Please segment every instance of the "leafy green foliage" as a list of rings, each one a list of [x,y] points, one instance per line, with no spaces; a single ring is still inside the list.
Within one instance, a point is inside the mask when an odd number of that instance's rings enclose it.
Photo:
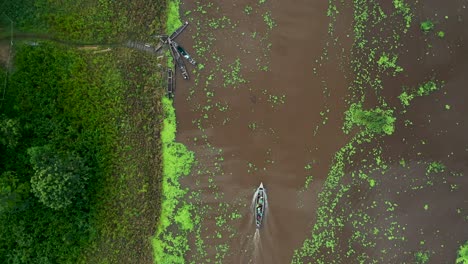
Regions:
[[[179,12],[179,0],[168,0],[167,3],[167,12],[166,33],[168,34],[172,34],[176,29],[182,25],[182,22],[180,21]]]
[[[244,9],[244,13],[247,13],[245,14],[250,15],[252,13],[253,9],[250,5],[247,5]]]
[[[163,200],[161,218],[156,235],[153,239],[154,259],[156,263],[185,263],[184,256],[188,249],[188,241],[185,233],[193,229],[193,223],[192,216],[190,212],[191,206],[183,202],[180,208],[181,200],[188,191],[182,189],[178,180],[182,176],[189,174],[194,160],[194,153],[190,151],[181,143],[175,142],[176,126],[176,121],[175,110],[170,99],[164,97],[162,101],[165,115],[161,136],[163,151],[163,181],[162,186],[164,199]],[[167,231],[172,223],[176,223],[175,227],[179,229],[178,236]]]
[[[363,110],[361,104],[352,104],[350,108],[345,115],[345,132],[349,133],[350,129],[355,125],[362,126],[366,131],[370,133],[391,135],[394,131],[394,123],[396,119],[393,115],[393,110],[389,109],[385,110],[378,107],[374,109],[368,110]]]
[[[109,172],[109,165],[116,134],[113,116],[119,108],[119,98],[116,88],[120,87],[117,77],[112,75],[112,71],[103,71],[107,63],[96,58],[95,63],[100,65],[101,69],[87,64],[79,54],[63,47],[42,42],[37,46],[17,46],[15,62],[15,70],[10,76],[4,102],[0,109],[4,115],[10,118],[18,128],[20,135],[9,148],[0,146],[0,167],[2,186],[0,197],[2,210],[0,214],[0,248],[9,250],[0,251],[0,263],[45,263],[54,262],[58,263],[75,262],[83,246],[89,242],[92,228],[89,220],[90,202],[94,199],[91,192],[84,183],[86,177],[95,185],[99,178]],[[45,147],[35,148],[33,147],[49,145],[54,151],[48,151]],[[90,168],[89,173],[85,168],[84,163]]]
[[[456,264],[468,264],[468,240],[464,245],[460,246],[459,250],[458,251],[458,256],[456,260]]]
[[[263,15],[263,17],[264,21],[270,30],[274,27],[276,26],[276,22],[272,19],[271,14],[271,12],[268,12]]]
[[[12,171],[6,171],[1,174],[0,179],[0,214],[1,214],[7,211],[15,208],[23,202],[29,195],[30,187],[28,182],[21,182],[16,173]]]
[[[429,81],[418,87],[417,94],[419,96],[429,95],[431,93],[439,89],[438,85],[433,81]]]
[[[24,32],[37,32],[50,34],[59,39],[90,43],[105,42],[113,41],[117,38],[118,34],[125,30],[128,23],[125,15],[118,13],[116,8],[117,2],[110,0],[91,1],[87,0],[78,0],[71,2],[55,0],[26,0],[20,1],[10,0],[6,0],[4,5],[5,7],[5,14],[12,19],[17,29]]]
[[[31,185],[32,191],[39,200],[46,206],[56,210],[63,209],[71,205],[76,196],[83,192],[88,175],[87,174],[88,169],[84,164],[83,160],[79,157],[70,153],[61,156],[54,152],[51,146],[47,145],[42,147],[33,147],[28,149],[31,163],[35,171],[34,175],[31,179]]]
[[[413,16],[410,6],[402,0],[393,0],[393,2],[394,6],[398,13],[402,14],[404,18],[406,27],[404,30],[405,34],[407,31],[410,27],[412,20]]]
[[[45,29],[46,25],[45,21],[38,15],[38,9],[42,5],[38,3],[41,1],[31,0],[24,0],[20,1],[10,0],[2,1],[1,10],[6,16],[14,22],[15,27],[24,30],[41,30]]]
[[[398,58],[396,55],[392,56],[386,53],[383,53],[377,62],[378,66],[382,69],[384,70],[393,69],[395,74],[403,71],[403,69],[402,67],[397,65],[396,62]]]
[[[408,92],[404,92],[397,97],[400,99],[400,100],[403,106],[409,106],[411,101],[414,97],[416,95],[410,94],[406,93]]]
[[[425,20],[427,21],[422,22],[420,26],[421,30],[425,33],[427,33],[432,30],[433,30],[434,26],[433,22],[429,20]]]
[[[430,253],[426,251],[419,251],[414,254],[416,263],[421,264],[423,264],[428,263],[430,255]]]
[[[401,100],[402,105],[406,107],[409,106],[411,101],[416,97],[426,96],[438,90],[442,87],[443,83],[438,83],[435,81],[431,80],[431,81],[426,82],[417,87],[414,91],[405,91],[397,97]]]
[[[75,45],[69,46],[38,40],[36,46],[28,46],[18,40],[15,44],[14,70],[9,76],[5,99],[0,105],[1,117],[18,127],[19,136],[11,137],[11,148],[0,144],[0,207],[0,263],[105,263],[107,258],[91,259],[96,255],[109,257],[109,263],[125,254],[128,258],[150,253],[148,246],[145,250],[134,250],[134,254],[116,250],[121,244],[122,239],[127,239],[125,249],[143,248],[134,240],[146,240],[154,230],[154,217],[159,213],[158,173],[135,172],[131,170],[136,165],[119,156],[130,147],[123,139],[122,131],[127,132],[125,139],[136,138],[132,130],[135,123],[146,124],[129,118],[135,116],[143,118],[133,105],[143,105],[136,93],[126,96],[126,90],[142,91],[141,86],[151,75],[139,70],[141,56],[126,49],[112,47],[113,52],[94,54],[88,50],[77,50]],[[73,2],[56,0],[4,0],[0,9],[13,20],[15,29],[21,32],[36,33],[68,43],[118,43],[129,38],[128,32],[138,35],[150,35],[161,31],[159,20],[164,20],[165,1],[148,1],[78,0]],[[53,150],[49,159],[52,166],[32,166],[27,150],[33,147],[49,145]],[[154,133],[148,133],[147,141],[155,142],[143,155],[151,156],[153,172],[159,170],[159,141],[154,139]],[[58,210],[45,206],[32,192],[44,197],[61,198],[56,200],[70,205]],[[154,78],[144,90],[151,90],[151,101],[154,105],[160,98],[151,88],[161,80]],[[126,77],[138,79],[133,84],[124,83],[120,69]],[[100,247],[98,237],[105,237],[103,245],[113,244],[118,246]],[[125,105],[127,97],[135,98],[136,104]],[[159,122],[157,118],[150,128],[159,131]],[[135,217],[141,215],[138,228],[130,229],[135,226]],[[151,118],[160,113],[156,107],[151,110]],[[116,162],[122,162],[122,171],[118,171]],[[68,180],[78,184],[71,189]],[[126,68],[134,59],[136,66]],[[139,177],[123,181],[137,173]],[[85,163],[86,173],[79,173]],[[146,229],[145,237],[141,236],[141,229]],[[37,171],[46,172],[38,178]],[[131,206],[139,202],[145,206]],[[31,181],[35,186],[36,191],[32,191]],[[57,194],[56,187],[64,188]],[[0,69],[1,81],[5,75]],[[71,194],[64,201],[65,193]]]
[[[2,115],[0,118],[0,144],[1,144],[9,148],[14,148],[18,144],[18,140],[20,136],[20,132],[19,121],[16,119],[10,119]]]
[[[228,69],[222,69],[224,80],[223,86],[225,87],[232,86],[236,87],[239,85],[247,82],[242,75],[241,72],[242,65],[239,58],[237,58],[234,62],[228,65]]]
[[[435,173],[440,173],[445,171],[446,167],[440,162],[433,162],[429,164],[426,171],[426,174]]]

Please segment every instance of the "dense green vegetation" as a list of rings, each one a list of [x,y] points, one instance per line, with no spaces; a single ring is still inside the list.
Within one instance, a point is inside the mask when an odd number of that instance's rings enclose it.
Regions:
[[[172,34],[176,29],[182,25],[182,23],[179,16],[179,1],[177,0],[169,0],[167,4],[167,14],[166,29],[166,33],[168,34]]]
[[[429,252],[417,252],[416,251],[415,256],[416,263],[421,264],[429,263],[428,262],[430,258],[429,257]]]
[[[162,189],[163,198],[160,222],[158,224],[157,231],[152,240],[155,263],[185,263],[185,255],[189,249],[188,240],[188,232],[192,231],[194,227],[194,223],[192,213],[192,205],[182,200],[188,191],[181,187],[179,181],[180,177],[188,175],[194,162],[194,153],[190,151],[182,144],[175,141],[177,126],[176,119],[176,115],[172,100],[164,97],[162,103],[164,118],[161,134],[163,174]],[[168,1],[166,33],[170,34],[178,27],[182,24],[179,15],[179,1]]]
[[[371,133],[380,134],[384,134],[391,135],[394,131],[394,123],[396,119],[393,115],[393,110],[390,109],[384,110],[378,107],[374,109],[368,110],[363,110],[361,104],[352,104],[350,108],[345,115],[345,132],[348,133],[351,128],[355,125],[361,126],[367,131]]]
[[[413,99],[417,97],[426,96],[438,90],[443,86],[443,82],[428,81],[418,86],[417,88],[413,89],[409,89],[401,94],[400,94],[398,98],[400,99],[402,105],[406,107],[410,105],[410,103]]]
[[[464,245],[460,246],[460,248],[458,252],[458,256],[456,260],[456,264],[467,264],[468,262],[468,240]]]
[[[123,10],[118,10],[112,2],[107,0],[92,2],[88,0],[68,1],[50,1],[42,0],[36,1],[32,0],[16,1],[8,0],[3,3],[2,10],[6,15],[14,21],[16,30],[31,33],[46,33],[52,36],[65,40],[83,43],[89,42],[96,43],[114,41],[127,29],[125,24],[127,20]]]
[[[10,76],[5,99],[1,106],[1,111],[10,121],[2,122],[2,135],[8,135],[0,148],[1,158],[2,182],[10,184],[2,187],[2,200],[8,200],[8,205],[2,209],[0,236],[1,249],[8,249],[1,252],[0,258],[6,262],[21,263],[29,263],[36,259],[40,263],[71,261],[77,257],[82,246],[90,241],[93,230],[89,223],[89,212],[91,208],[92,189],[84,186],[96,184],[99,178],[108,173],[117,132],[112,120],[121,108],[119,101],[114,101],[121,86],[119,77],[92,67],[76,52],[48,43],[43,43],[39,46],[21,46],[17,51],[15,62],[16,69]],[[107,87],[106,92],[97,87]]]
[[[180,187],[179,177],[189,175],[194,159],[194,154],[188,150],[182,143],[175,142],[176,126],[176,121],[175,110],[170,99],[164,98],[162,99],[165,117],[161,133],[162,147],[163,173],[163,181],[162,185],[163,199],[161,217],[156,236],[153,239],[153,243],[155,263],[185,263],[184,258],[188,248],[188,241],[187,232],[192,231],[194,225],[191,212],[192,206],[182,200],[187,191]],[[179,231],[174,232],[169,230],[171,226]]]
[[[421,30],[425,33],[427,33],[432,30],[434,29],[434,25],[432,21],[428,20],[427,20],[423,22],[422,22],[420,26]]]
[[[0,78],[7,81],[5,98],[0,105],[0,263],[88,263],[128,261],[145,262],[152,261],[152,251],[149,239],[155,232],[159,209],[160,146],[159,133],[161,108],[158,103],[163,93],[161,79],[156,60],[149,60],[147,55],[114,46],[111,52],[96,52],[54,42],[37,40],[32,46],[28,41],[14,40],[15,55],[12,69],[7,74],[4,68],[0,66]],[[136,33],[147,38],[154,32],[163,30],[165,1],[149,1],[117,2],[108,0],[96,1],[82,0],[73,2],[53,1],[19,1],[7,0],[2,3],[2,22],[12,20],[16,31],[30,33],[40,33],[51,38],[73,43],[118,43]],[[139,12],[144,5],[145,15]],[[142,23],[151,27],[141,27]]]
[[[31,190],[41,203],[50,208],[58,210],[67,208],[72,205],[73,201],[77,199],[83,199],[79,197],[83,192],[88,177],[87,173],[88,169],[83,160],[79,156],[69,153],[65,153],[61,155],[56,153],[51,145],[46,145],[41,147],[32,147],[27,150],[30,157],[30,162],[34,170],[34,174],[31,178]]]

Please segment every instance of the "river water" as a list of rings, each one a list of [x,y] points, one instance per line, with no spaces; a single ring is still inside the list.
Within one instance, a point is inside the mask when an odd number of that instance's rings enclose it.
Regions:
[[[224,193],[224,198],[216,200],[208,185],[207,174],[189,177],[183,180],[184,185],[202,189],[205,203],[231,203],[241,198],[248,202],[256,187],[263,181],[268,193],[269,201],[268,215],[256,243],[252,243],[255,227],[249,206],[237,207],[243,217],[236,224],[236,235],[228,241],[231,252],[244,252],[226,257],[222,263],[286,263],[291,260],[294,249],[299,248],[310,233],[315,215],[317,194],[325,177],[333,155],[344,143],[346,139],[340,132],[339,117],[344,110],[343,95],[347,84],[336,63],[326,63],[326,74],[322,75],[334,88],[331,96],[324,100],[322,79],[313,75],[313,68],[318,66],[316,62],[322,54],[327,36],[328,19],[326,15],[327,4],[323,1],[298,0],[293,3],[286,1],[273,1],[269,4],[277,26],[272,30],[270,38],[272,48],[269,54],[271,64],[269,72],[257,71],[244,73],[248,83],[239,85],[236,89],[220,87],[217,83],[212,84],[218,100],[228,102],[230,122],[224,125],[214,122],[213,126],[206,129],[209,144],[223,151],[222,175],[216,175],[215,182],[220,192]],[[179,77],[175,104],[179,121],[178,139],[194,151],[202,167],[209,165],[214,156],[204,145],[194,144],[193,137],[203,134],[192,121],[198,117],[197,106],[204,101],[204,94],[196,94],[190,102],[186,100],[193,82],[183,82]],[[246,54],[230,45],[216,46],[216,51],[225,56],[225,60],[238,57],[243,61],[262,56],[261,49],[250,47],[254,52]],[[230,18],[239,21],[238,30],[252,34],[256,23],[263,24],[261,15],[255,21],[242,19],[242,12],[231,9]],[[285,103],[275,108],[266,99],[263,89],[286,96]],[[319,113],[325,111],[327,104],[337,105],[329,115],[330,121],[314,135],[314,130],[323,120]],[[206,233],[213,232],[217,228],[214,219],[216,212],[205,217]],[[306,178],[310,173],[304,168],[309,163],[313,168],[313,184],[302,192],[297,191],[304,188]],[[194,45],[189,35],[195,31],[194,26],[179,39],[187,48]],[[215,39],[228,41],[229,30],[215,32]],[[248,173],[248,163],[254,164],[259,170]],[[242,64],[245,69],[255,68],[255,60],[249,64]],[[253,131],[248,125],[255,122],[259,127]],[[247,4],[236,0],[238,8]],[[193,8],[188,2],[184,8]],[[230,9],[219,4],[222,9]],[[201,179],[202,184],[196,184]]]
[[[292,1],[269,0],[264,4],[243,0],[205,5],[198,1],[182,3],[182,12],[193,11],[186,16],[192,26],[177,39],[205,66],[198,77],[194,74],[188,83],[178,77],[175,103],[178,119],[178,140],[195,152],[198,162],[191,175],[182,180],[182,185],[197,197],[193,201],[197,214],[201,215],[200,229],[190,237],[192,251],[188,253],[187,259],[196,263],[218,262],[223,263],[290,263],[294,253],[310,235],[316,216],[318,194],[322,188],[334,155],[349,139],[341,130],[351,72],[346,63],[352,43],[349,33],[352,20],[352,8],[342,12],[336,24],[334,36],[340,39],[332,46],[328,31],[327,2],[323,1],[296,0]],[[442,160],[449,166],[453,160],[440,154],[438,145],[418,145],[423,135],[427,136],[429,130],[417,126],[409,131],[400,119],[396,126],[402,130],[382,142],[388,151],[388,159],[396,164],[401,157],[411,160],[424,150],[426,160]],[[262,228],[256,231],[250,203],[251,197],[261,181],[266,186],[269,202],[268,214]],[[408,57],[401,60],[405,68],[411,68],[412,63],[419,61],[418,67],[406,81],[416,85],[437,63],[437,59],[419,60],[420,54],[410,53],[414,39],[408,37]],[[438,77],[466,84],[468,80],[457,73],[466,68],[466,60],[458,63],[454,54],[464,53],[460,46],[450,54],[444,53],[444,63],[458,69],[450,76],[442,74]],[[240,74],[245,81],[224,87],[222,70],[237,59],[241,60]],[[456,239],[443,249],[442,256],[455,251],[465,232],[454,238],[465,220],[455,215],[451,220],[456,227],[443,229],[452,234],[447,240]],[[453,208],[467,208],[466,197],[461,191],[455,194],[444,193]],[[464,149],[468,142],[463,130],[456,129],[454,124],[444,124],[457,135],[460,148]],[[193,50],[205,37],[210,49],[205,57],[198,58]],[[209,28],[209,19],[221,19],[224,15],[233,22],[224,28]],[[227,221],[229,226],[219,224],[217,218],[231,211],[238,212],[241,216]],[[264,26],[264,14],[270,11],[276,25],[270,30]],[[460,154],[456,169],[467,172],[466,154]],[[193,251],[201,237],[204,242],[205,255]],[[460,42],[466,48],[466,34],[458,38],[448,36],[448,42]],[[217,103],[229,106],[225,111],[203,107]],[[419,110],[409,114],[406,118],[423,122]],[[261,42],[249,36],[262,31],[268,40]],[[460,16],[462,1],[458,1],[451,17]],[[394,198],[404,205],[414,198],[410,195],[405,198]],[[455,149],[453,138],[445,136],[442,140]],[[272,103],[272,95],[284,98],[284,103]],[[454,27],[463,27],[463,23],[454,23],[448,32],[456,35]],[[394,261],[411,261],[413,252],[406,258],[393,257]],[[454,87],[450,91],[453,96],[466,93]],[[392,101],[402,90],[388,92]],[[245,6],[253,6],[252,16],[246,15]],[[259,59],[261,64],[270,65],[267,71],[258,69]],[[421,103],[417,103],[416,108],[430,113]],[[444,8],[433,2],[433,8],[442,12]],[[224,254],[218,245],[228,245],[228,250]],[[424,175],[424,167],[411,172]],[[457,180],[463,191],[467,181]],[[462,99],[451,98],[446,102],[453,104]],[[389,175],[402,173],[396,169],[390,170]],[[388,186],[397,185],[398,181],[385,182]],[[393,80],[389,83],[401,85],[402,80]],[[420,214],[412,220],[405,219],[410,223],[420,219]],[[196,11],[201,6],[205,6],[206,12]],[[426,5],[422,12],[426,14],[430,8]],[[436,48],[446,53],[444,45]],[[429,135],[429,142],[438,141]],[[312,179],[309,185],[305,184],[308,177]],[[212,92],[216,95],[212,98],[206,94]],[[421,196],[431,196],[429,191]],[[417,246],[407,245],[417,251]],[[432,61],[432,65],[423,65]]]

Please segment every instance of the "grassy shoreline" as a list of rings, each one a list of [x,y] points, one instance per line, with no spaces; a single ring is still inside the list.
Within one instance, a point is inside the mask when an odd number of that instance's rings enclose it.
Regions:
[[[165,118],[161,133],[163,170],[162,193],[162,206],[161,215],[156,234],[152,239],[155,263],[184,263],[185,254],[188,250],[188,244],[187,233],[193,230],[192,213],[191,215],[192,206],[188,203],[182,200],[188,191],[182,188],[178,181],[181,176],[185,176],[189,174],[194,160],[194,153],[190,151],[182,144],[175,141],[176,127],[176,121],[175,110],[170,99],[164,97],[162,100]]]
[[[178,181],[180,177],[188,175],[195,160],[194,153],[190,151],[182,144],[175,141],[177,123],[175,110],[171,99],[164,97],[162,99],[162,106],[164,113],[164,120],[161,132],[162,150],[162,166],[163,170],[162,191],[162,207],[160,220],[157,227],[157,231],[152,241],[155,263],[185,263],[185,255],[189,249],[188,240],[188,233],[193,230],[194,226],[191,212],[193,208],[191,204],[182,200],[188,191],[181,187]],[[166,33],[170,34],[182,24],[179,15],[179,0],[170,0],[167,4],[167,14]],[[169,57],[168,65],[171,65]]]

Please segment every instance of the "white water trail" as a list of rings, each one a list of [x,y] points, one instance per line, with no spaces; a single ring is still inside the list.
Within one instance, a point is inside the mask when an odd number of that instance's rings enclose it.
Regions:
[[[251,212],[254,212],[255,205],[255,201],[258,194],[259,190],[257,189],[254,194],[252,198],[251,205]]]
[[[259,263],[259,262],[261,258],[261,245],[260,230],[258,229],[256,229],[253,239],[253,246],[254,246],[253,250],[253,255],[254,263]]]

